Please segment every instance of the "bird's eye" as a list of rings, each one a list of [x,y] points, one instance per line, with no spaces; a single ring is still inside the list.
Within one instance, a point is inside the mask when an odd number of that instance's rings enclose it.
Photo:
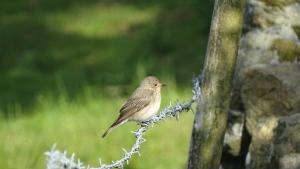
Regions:
[[[155,84],[156,87],[158,84]]]

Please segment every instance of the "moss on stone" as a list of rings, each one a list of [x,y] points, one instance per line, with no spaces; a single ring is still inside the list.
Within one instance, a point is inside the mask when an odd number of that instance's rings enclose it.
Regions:
[[[277,39],[275,40],[274,40],[272,45],[271,48],[272,50],[277,51],[278,54],[280,58],[278,59],[281,61],[291,61],[291,62],[295,60],[300,60],[300,46],[298,45],[294,42],[290,40],[286,39]]]
[[[252,23],[255,26],[257,26],[261,28],[266,28],[274,25],[275,24],[274,21],[273,21],[270,19],[265,17],[260,14],[255,14],[254,16],[253,14]]]
[[[289,5],[296,2],[298,0],[259,0],[265,3],[266,5],[274,7],[281,7]]]

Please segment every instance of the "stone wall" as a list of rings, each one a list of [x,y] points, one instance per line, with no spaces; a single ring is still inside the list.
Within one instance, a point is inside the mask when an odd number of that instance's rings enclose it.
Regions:
[[[226,139],[224,144],[226,149],[225,154],[230,154],[235,158],[230,166],[229,161],[222,160],[223,168],[240,168],[233,164],[237,158],[245,163],[247,169],[299,169],[300,167],[300,131],[300,33],[300,4],[299,0],[248,0],[245,20],[244,31],[240,42],[239,55],[237,63],[234,81],[234,88],[231,106],[231,112],[238,112],[244,120],[239,120],[238,124],[243,126],[239,133],[232,136],[230,134],[235,122],[229,121],[228,130],[225,137]],[[250,134],[251,140],[247,136],[248,142],[243,143],[243,135]],[[226,160],[226,155],[222,156]],[[237,135],[241,137],[236,138]],[[235,142],[232,141],[234,137]]]

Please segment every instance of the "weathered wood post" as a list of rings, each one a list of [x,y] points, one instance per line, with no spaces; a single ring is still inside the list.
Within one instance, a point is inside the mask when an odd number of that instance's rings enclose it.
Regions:
[[[205,63],[203,72],[202,91],[202,97],[197,101],[198,106],[194,121],[188,163],[188,169],[219,169],[220,161],[222,152],[223,140],[225,132],[229,107],[232,80],[238,51],[238,45],[242,28],[245,4],[245,0],[215,0],[213,14]]]

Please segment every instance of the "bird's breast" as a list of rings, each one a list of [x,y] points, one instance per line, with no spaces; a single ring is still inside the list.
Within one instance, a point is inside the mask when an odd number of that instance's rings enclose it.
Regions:
[[[153,101],[146,107],[142,110],[131,117],[131,120],[135,120],[140,122],[149,120],[151,117],[157,113],[160,107],[161,99],[160,95],[159,97],[155,98],[154,101]]]

